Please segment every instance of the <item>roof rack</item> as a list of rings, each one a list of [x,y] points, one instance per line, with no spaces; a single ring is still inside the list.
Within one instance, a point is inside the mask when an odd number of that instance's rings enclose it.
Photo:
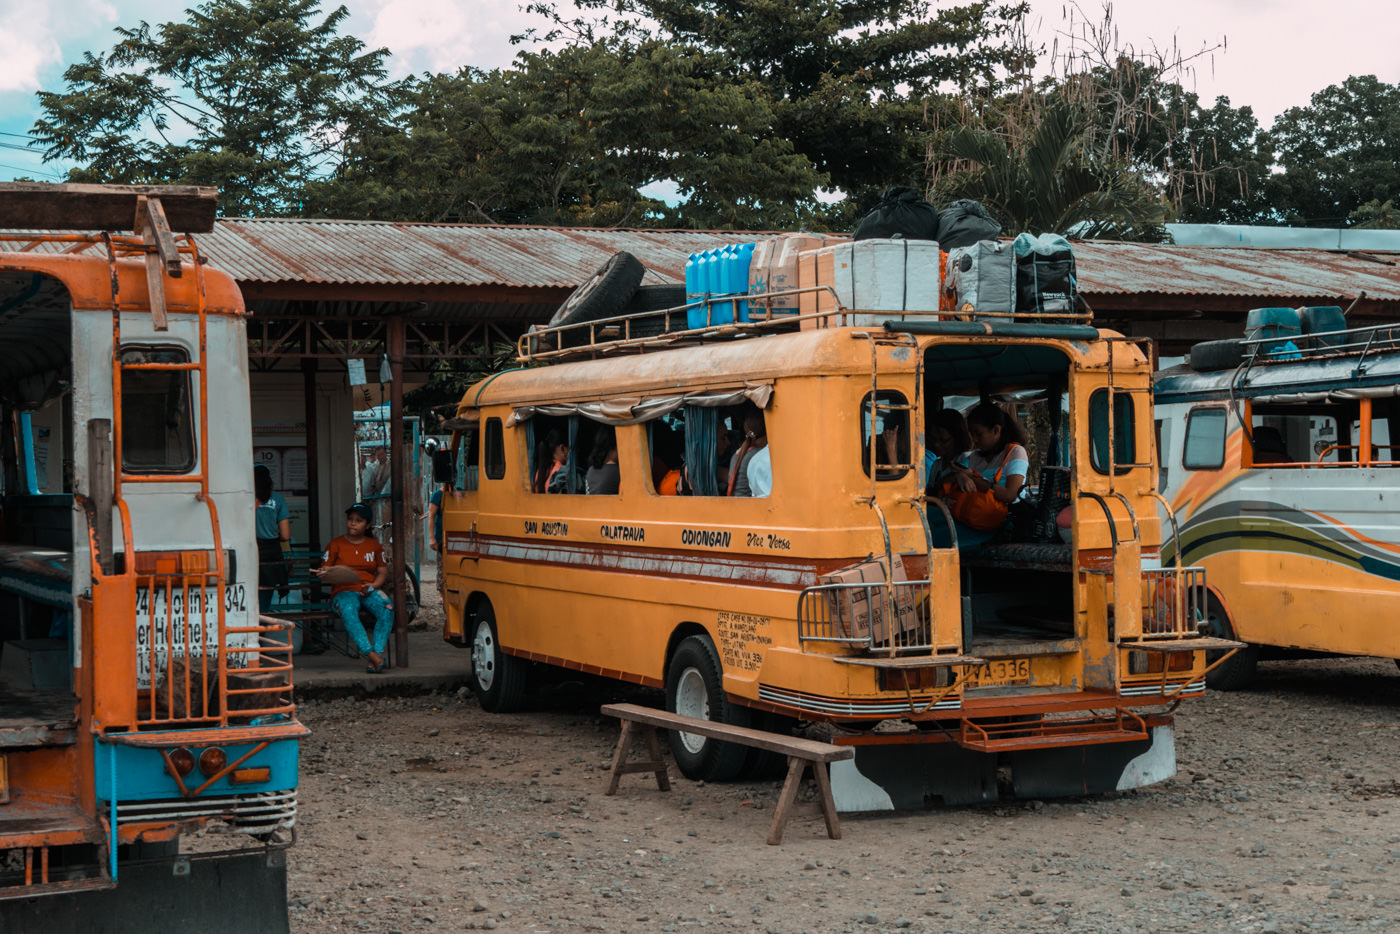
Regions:
[[[1400,349],[1400,325],[1384,324],[1286,337],[1280,336],[1244,339],[1240,342],[1245,348],[1243,364],[1246,372],[1255,365],[1277,365],[1303,361],[1357,356],[1358,360],[1358,372],[1364,370],[1366,356],[1373,354]],[[1292,343],[1294,349],[1283,351],[1278,348],[1285,343]]]
[[[870,327],[876,320],[882,328],[886,319],[980,322],[1015,322],[1049,324],[1086,323],[1092,321],[1092,312],[1040,312],[1033,315],[1003,312],[965,314],[951,311],[876,311],[846,308],[830,284],[764,293],[711,295],[675,308],[622,315],[551,327],[534,326],[517,341],[517,362],[526,363],[652,352],[680,346],[792,332],[806,327],[831,328],[850,326]],[[761,309],[762,301],[780,298],[790,299],[822,292],[822,303],[830,302],[831,307],[810,313],[773,314],[770,301]],[[716,305],[748,301],[751,319],[689,327],[690,312],[703,307],[707,323],[716,318]]]

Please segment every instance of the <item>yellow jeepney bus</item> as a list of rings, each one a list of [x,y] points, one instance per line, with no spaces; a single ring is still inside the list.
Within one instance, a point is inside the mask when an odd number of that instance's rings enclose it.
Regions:
[[[1101,792],[1144,786],[1175,774],[1173,705],[1204,690],[1205,649],[1228,646],[1197,631],[1204,580],[1199,569],[1158,566],[1162,539],[1152,441],[1151,366],[1137,344],[1078,319],[945,321],[927,314],[858,327],[841,307],[827,313],[658,334],[624,318],[590,323],[574,338],[545,329],[522,338],[519,368],[487,378],[467,392],[456,413],[451,465],[439,463],[436,479],[445,482],[445,640],[470,650],[474,689],[487,711],[519,708],[531,666],[555,666],[664,690],[668,709],[730,723],[782,730],[797,721],[826,721],[857,756],[832,768],[831,782],[841,810],[872,810]],[[974,547],[949,546],[957,531],[941,500],[926,495],[925,421],[951,399],[995,400],[1040,425],[1019,530]],[[768,496],[721,496],[727,432],[742,425],[746,414],[762,413],[773,485]],[[766,768],[760,753],[680,733],[670,743],[680,770],[690,778],[725,781]],[[587,493],[605,448],[615,447],[616,492]],[[669,495],[680,461],[692,495]]]

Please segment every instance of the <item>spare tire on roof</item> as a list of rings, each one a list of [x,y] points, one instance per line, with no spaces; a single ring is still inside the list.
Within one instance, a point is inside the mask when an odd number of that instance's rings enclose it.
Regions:
[[[1231,369],[1240,365],[1245,358],[1245,345],[1242,339],[1227,339],[1197,343],[1190,348],[1189,355],[1189,362],[1192,369],[1198,371],[1209,371]]]
[[[667,330],[677,331],[686,330],[686,293],[684,284],[658,284],[640,286],[625,307],[623,314],[647,314],[644,318],[633,321],[630,332],[633,337],[657,335]]]
[[[623,314],[626,306],[636,292],[646,270],[636,257],[625,251],[619,251],[612,256],[594,273],[565,299],[548,323],[549,327],[580,323]]]

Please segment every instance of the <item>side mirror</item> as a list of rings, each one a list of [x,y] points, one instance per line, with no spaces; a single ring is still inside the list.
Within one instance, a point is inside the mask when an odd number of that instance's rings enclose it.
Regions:
[[[452,482],[454,474],[452,452],[447,450],[438,450],[432,454],[433,476],[433,483],[439,484]]]

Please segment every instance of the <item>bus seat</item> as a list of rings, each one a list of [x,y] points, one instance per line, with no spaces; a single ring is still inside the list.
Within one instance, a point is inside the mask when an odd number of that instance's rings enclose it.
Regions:
[[[1268,464],[1289,463],[1290,460],[1283,437],[1277,428],[1261,425],[1253,427],[1253,463],[1258,464]]]

